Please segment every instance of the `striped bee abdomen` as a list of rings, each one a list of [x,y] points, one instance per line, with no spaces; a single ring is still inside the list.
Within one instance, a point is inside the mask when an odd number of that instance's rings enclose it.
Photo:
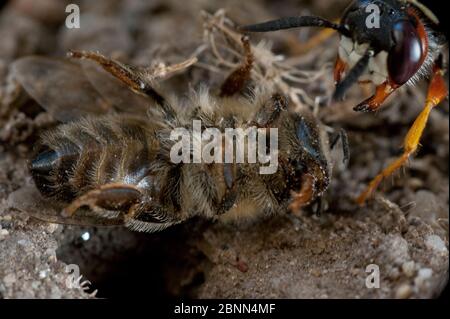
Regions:
[[[44,195],[57,198],[64,201],[69,201],[90,190],[109,183],[119,183],[136,185],[145,184],[146,177],[150,174],[150,167],[158,152],[158,143],[155,137],[156,124],[149,124],[147,119],[133,117],[110,115],[105,117],[95,118],[88,118],[59,126],[56,130],[44,135],[37,149],[37,154],[30,164],[30,170],[36,185]]]

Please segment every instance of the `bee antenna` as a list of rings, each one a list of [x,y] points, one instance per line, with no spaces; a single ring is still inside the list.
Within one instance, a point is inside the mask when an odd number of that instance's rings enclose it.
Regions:
[[[335,29],[344,36],[351,37],[349,30],[342,25],[334,23],[322,18],[315,16],[302,16],[298,17],[287,17],[275,20],[273,20],[257,24],[242,26],[238,27],[238,30],[244,32],[265,32],[302,27],[321,27]]]
[[[337,101],[342,100],[345,93],[358,79],[362,75],[369,63],[370,59],[374,54],[373,50],[368,49],[364,54],[348,73],[348,74],[342,81],[337,84],[335,91],[333,95],[333,100]]]

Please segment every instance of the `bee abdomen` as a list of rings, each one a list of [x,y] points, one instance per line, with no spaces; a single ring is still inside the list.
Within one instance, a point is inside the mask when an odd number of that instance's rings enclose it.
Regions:
[[[30,162],[30,170],[36,185],[42,194],[49,196],[54,196],[67,199],[73,198],[75,194],[68,183],[70,171],[72,170],[73,165],[77,160],[79,156],[77,150],[73,149],[69,143],[69,147],[62,149],[54,149],[46,145],[41,145],[37,154],[39,154]]]
[[[42,144],[38,150],[38,155],[31,161],[30,170],[36,185],[43,195],[59,198],[64,201],[69,201],[86,192],[108,183],[115,183],[138,184],[145,176],[146,172],[145,168],[151,160],[149,155],[155,151],[149,150],[148,141],[150,137],[145,122],[134,119],[112,118],[86,119],[81,121],[60,126],[57,130],[42,139]]]

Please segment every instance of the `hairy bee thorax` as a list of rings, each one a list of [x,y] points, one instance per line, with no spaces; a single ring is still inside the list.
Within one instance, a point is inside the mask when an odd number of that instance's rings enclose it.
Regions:
[[[275,128],[278,134],[276,160],[280,164],[272,174],[261,174],[261,167],[268,164],[237,162],[234,152],[232,162],[210,163],[173,163],[169,154],[175,142],[169,138],[173,127],[156,124],[146,119],[129,116],[110,115],[97,118],[87,118],[60,126],[55,130],[44,135],[36,157],[31,163],[30,169],[36,183],[43,194],[68,201],[106,184],[121,183],[133,186],[144,195],[141,205],[128,227],[141,231],[156,216],[177,216],[180,220],[196,215],[227,220],[274,214],[286,209],[294,192],[299,192],[304,184],[312,178],[308,203],[323,193],[328,186],[331,168],[328,163],[328,143],[323,130],[311,115],[301,115],[289,112],[283,97],[265,90],[257,90],[250,96],[233,99],[212,96],[204,89],[190,98],[188,107],[180,108],[177,118],[183,119],[183,127],[191,134],[194,128],[192,122],[200,122],[200,133],[213,126],[223,133],[228,129],[247,129],[254,126],[265,132]]]

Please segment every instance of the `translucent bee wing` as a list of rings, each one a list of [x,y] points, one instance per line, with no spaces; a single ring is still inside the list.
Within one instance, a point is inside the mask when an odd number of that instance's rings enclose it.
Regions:
[[[32,217],[44,222],[60,224],[68,225],[85,226],[121,226],[125,224],[123,218],[102,218],[93,215],[88,211],[82,209],[79,213],[78,211],[77,214],[71,217],[64,217],[59,214],[45,214],[34,212],[27,213]]]
[[[19,59],[12,64],[12,71],[16,79],[23,87],[27,93],[56,119],[62,122],[68,122],[92,113],[98,115],[107,113],[112,107],[97,91],[86,77],[82,69],[79,65],[65,60],[36,56],[30,56]]]
[[[115,216],[112,218],[102,217],[87,210],[79,210],[74,216],[68,217],[64,217],[60,214],[65,205],[60,203],[43,198],[42,196],[35,187],[31,185],[27,185],[10,194],[7,201],[7,206],[23,212],[32,217],[47,222],[60,224],[86,226],[115,226],[124,225],[124,221],[122,216]]]
[[[113,105],[120,112],[138,114],[146,114],[147,111],[154,103],[152,99],[146,96],[134,92],[122,82],[105,70],[100,66],[88,61],[82,62],[82,67],[87,78],[92,85],[103,97],[109,103]]]

